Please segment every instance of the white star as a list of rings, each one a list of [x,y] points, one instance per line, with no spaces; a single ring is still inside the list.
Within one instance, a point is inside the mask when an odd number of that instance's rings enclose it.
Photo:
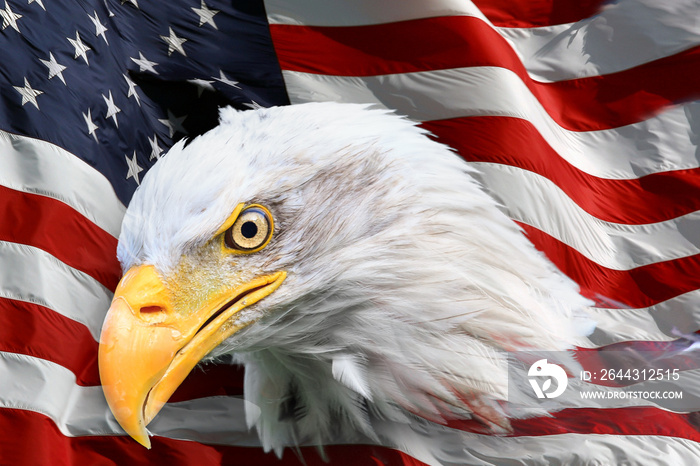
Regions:
[[[0,15],[3,19],[2,30],[10,26],[18,32],[20,32],[17,24],[17,20],[21,18],[23,15],[16,14],[12,11],[6,0],[5,3],[5,10],[0,9]]]
[[[136,100],[138,105],[140,106],[140,98],[135,88],[136,88],[136,84],[130,79],[128,75],[124,74],[123,75],[123,76],[127,83],[129,87],[127,97],[132,97],[133,95]]]
[[[242,89],[237,85],[239,83],[238,82],[231,80],[224,74],[222,70],[220,70],[220,77],[218,78],[213,78],[225,84],[229,85],[238,89]]]
[[[132,61],[139,65],[139,71],[141,72],[148,71],[153,73],[158,74],[154,67],[158,65],[158,63],[147,60],[141,52],[139,52],[139,57],[138,59],[130,57]]]
[[[85,45],[82,41],[79,35],[79,31],[76,31],[76,39],[67,38],[75,48],[75,54],[74,59],[76,59],[81,56],[89,66],[88,59],[86,53],[89,50],[91,50],[91,48]]]
[[[201,79],[190,79],[186,81],[191,83],[197,87],[198,97],[202,97],[201,96],[204,90],[215,92],[215,88],[210,84],[214,81],[210,81]]]
[[[253,100],[252,99],[250,103],[243,103],[243,105],[248,107],[254,110],[257,110],[265,108],[267,108],[257,103],[257,102]]]
[[[149,160],[153,160],[154,158],[159,161],[160,157],[160,156],[163,151],[163,149],[159,147],[156,134],[155,133],[153,139],[148,138],[152,149],[151,156],[150,154]]]
[[[191,7],[199,17],[200,21],[199,26],[201,26],[206,23],[210,24],[213,28],[218,30],[218,28],[213,20],[214,15],[216,15],[220,10],[210,10],[204,2],[204,0],[201,0],[201,8],[197,8]]]
[[[107,112],[105,118],[112,118],[118,129],[117,113],[121,112],[121,109],[117,107],[114,103],[112,95],[110,89],[109,94],[109,98],[103,95],[102,95],[108,107]]]
[[[87,125],[88,130],[88,134],[93,136],[96,142],[99,142],[95,131],[100,128],[92,121],[91,110],[89,107],[87,114],[86,113],[82,113],[82,114]]]
[[[139,174],[144,169],[138,165],[136,157],[136,153],[135,150],[131,159],[125,155],[125,157],[128,167],[128,172],[126,176],[127,181],[130,178],[134,178],[138,185],[140,185]]]
[[[24,87],[18,86],[13,86],[18,93],[22,96],[22,107],[27,103],[32,103],[38,110],[39,108],[36,98],[38,95],[43,94],[43,91],[36,90],[32,88],[28,82],[27,78],[25,76],[24,81]]]
[[[46,9],[44,5],[43,4],[42,0],[28,0],[28,4],[35,2],[40,5],[43,10],[46,11]]]
[[[140,8],[138,6],[137,0],[121,0],[121,3],[122,5],[128,1],[128,2],[133,4],[136,8]]]
[[[168,119],[158,119],[158,121],[165,125],[169,130],[169,137],[172,138],[176,131],[184,134],[188,134],[182,124],[187,117],[186,115],[181,117],[176,117],[168,108]]]
[[[97,36],[95,37],[102,36],[107,45],[109,45],[105,33],[108,29],[102,24],[95,10],[94,11],[94,17],[93,17],[88,14],[88,16],[95,26],[96,30],[95,35]]]
[[[51,51],[49,55],[49,60],[39,59],[44,65],[48,67],[49,74],[48,75],[48,79],[52,79],[53,77],[58,76],[61,81],[66,85],[65,79],[61,73],[66,69],[66,66],[59,64],[55,59]]]
[[[169,36],[160,36],[168,45],[168,57],[176,50],[184,56],[187,56],[182,45],[182,44],[188,40],[177,37],[171,27],[169,27]]]

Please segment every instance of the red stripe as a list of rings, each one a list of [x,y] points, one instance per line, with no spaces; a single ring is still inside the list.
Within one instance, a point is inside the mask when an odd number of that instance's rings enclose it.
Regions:
[[[517,27],[521,28],[546,26],[576,22],[590,17],[598,12],[608,0],[474,0],[474,3],[481,11],[495,26],[504,27]]]
[[[562,158],[545,140],[529,121],[510,117],[471,117],[427,122],[421,125],[438,137],[440,141],[453,147],[468,161],[497,163],[518,167],[541,175],[552,181],[580,207],[591,215],[608,222],[628,224],[645,224],[665,221],[700,209],[700,169],[677,170],[647,175],[637,179],[617,180],[599,178],[581,171]]]
[[[14,409],[1,409],[0,414],[0,463],[9,465],[22,466],[48,465],[63,466],[104,465],[167,465],[171,466],[212,465],[292,465],[327,466],[314,447],[303,447],[299,449],[303,459],[303,463],[290,448],[285,449],[281,461],[272,453],[264,453],[261,447],[240,447],[217,445],[207,445],[190,441],[169,439],[162,437],[151,437],[152,449],[147,450],[130,438],[116,436],[66,437],[60,432],[51,419],[39,413]],[[384,447],[361,445],[339,445],[324,447],[331,464],[353,466],[402,465],[411,466],[423,464],[400,452]]]
[[[543,436],[569,433],[586,434],[630,435],[645,435],[664,436],[688,439],[694,441],[700,441],[700,419],[697,413],[674,413],[651,407],[627,407],[621,408],[597,409],[593,408],[574,408],[552,413],[552,417],[542,417],[511,420],[511,424],[514,430],[512,437],[525,436]],[[479,426],[472,421],[450,421],[449,426],[458,429],[473,432],[479,432]]]
[[[97,367],[97,343],[85,326],[51,310],[39,305],[22,301],[0,298],[0,351],[24,354],[53,362],[73,371],[79,385],[99,385],[99,377]]]
[[[0,351],[22,354],[46,360],[62,366],[71,371],[76,377],[76,384],[83,386],[99,386],[100,382],[97,361],[98,344],[85,326],[45,307],[32,303],[0,298]],[[221,364],[210,364],[196,367],[171,397],[171,402],[210,396],[239,396],[243,394],[243,369],[237,366]]]
[[[175,402],[207,397],[212,396],[243,396],[243,387],[244,369],[240,366],[231,365],[223,364],[210,364],[198,365],[193,370],[178,388],[168,401]]]
[[[700,369],[700,361],[692,349],[700,337],[700,332],[690,337],[669,341],[628,341],[616,343],[599,348],[576,348],[576,359],[581,365],[584,370],[592,374],[588,383],[595,385],[611,387],[627,387],[646,382],[664,380],[670,383],[674,382],[673,377],[679,377],[675,384],[677,388],[682,386],[684,379],[683,371]]]
[[[539,436],[566,433],[624,435],[653,435],[683,438],[695,441],[700,441],[698,417],[696,413],[674,413],[651,407],[628,407],[626,408],[596,409],[592,408],[567,409],[553,414],[552,418],[546,417],[515,421],[513,425],[516,435]]]
[[[642,121],[670,104],[695,99],[700,95],[700,85],[695,77],[700,73],[700,46],[692,49],[627,70],[612,74],[548,83],[533,81],[510,45],[488,25],[478,18],[463,16],[430,18],[377,25],[345,27],[311,27],[291,25],[271,25],[272,38],[282,69],[310,73],[345,76],[367,76],[480,66],[495,66],[511,70],[519,76],[553,119],[564,128],[575,131],[587,131],[612,128]]]
[[[69,266],[84,272],[97,280],[111,290],[115,289],[120,277],[120,268],[116,257],[117,239],[110,235],[63,202],[43,196],[17,191],[0,186],[0,216],[3,220],[0,224],[0,240],[34,246],[44,250]]]
[[[579,284],[584,295],[594,299],[601,297],[619,302],[632,308],[639,308],[651,306],[693,290],[700,288],[700,254],[663,262],[650,264],[625,271],[609,269],[592,261],[573,248],[530,225],[517,222],[523,229],[536,248],[544,252],[553,263],[564,273]]]

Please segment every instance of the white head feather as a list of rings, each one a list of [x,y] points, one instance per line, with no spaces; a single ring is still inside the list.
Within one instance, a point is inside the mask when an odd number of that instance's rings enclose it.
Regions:
[[[126,212],[117,254],[125,270],[138,263],[153,264],[165,276],[207,243],[239,203],[266,205],[273,213],[276,227],[273,240],[265,249],[224,266],[244,268],[253,276],[285,269],[289,276],[278,290],[242,312],[242,319],[259,320],[226,340],[211,356],[229,354],[246,366],[245,397],[249,402],[248,424],[256,427],[266,448],[277,449],[294,442],[325,443],[338,436],[375,439],[383,434],[375,427],[388,421],[411,426],[425,419],[436,421],[473,415],[494,430],[501,428],[499,407],[488,400],[504,399],[507,383],[502,352],[523,349],[562,350],[572,348],[590,328],[577,319],[588,302],[578,294],[577,286],[557,271],[481,189],[471,175],[472,169],[447,147],[432,140],[413,123],[383,111],[358,106],[327,103],[248,111],[221,110],[221,125],[187,145],[179,142],[147,175]]]

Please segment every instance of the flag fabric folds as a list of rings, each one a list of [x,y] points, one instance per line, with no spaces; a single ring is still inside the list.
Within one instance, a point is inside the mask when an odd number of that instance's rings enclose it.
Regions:
[[[482,183],[531,240],[597,304],[591,312],[598,325],[585,352],[602,352],[609,348],[669,347],[695,341],[700,325],[700,79],[700,1],[550,0],[271,0],[261,1],[181,0],[150,2],[131,0],[6,0],[0,7],[0,395],[0,464],[303,464],[325,464],[312,446],[286,452],[281,460],[262,451],[255,432],[248,432],[243,415],[242,368],[220,364],[194,370],[152,424],[154,448],[149,452],[124,435],[109,412],[102,395],[96,361],[100,327],[121,272],[114,254],[124,208],[150,166],[179,138],[196,136],[216,124],[217,107],[231,105],[242,110],[317,101],[361,102],[393,110],[416,121],[474,166]],[[429,434],[461,439],[465,464],[592,464],[697,464],[700,460],[700,418],[696,412],[673,410],[639,399],[611,409],[582,403],[548,416],[515,421],[512,436],[489,436],[458,422]],[[421,464],[422,454],[410,445],[346,445],[341,440],[325,449],[331,464]],[[698,377],[700,365],[685,365],[686,377]]]

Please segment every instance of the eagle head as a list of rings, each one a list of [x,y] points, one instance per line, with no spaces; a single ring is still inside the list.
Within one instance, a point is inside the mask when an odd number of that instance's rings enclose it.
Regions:
[[[356,105],[323,103],[238,112],[230,108],[221,110],[220,125],[186,144],[179,142],[150,170],[128,206],[119,240],[118,256],[124,271],[102,329],[99,353],[100,373],[106,398],[118,422],[140,443],[150,446],[146,426],[197,363],[226,355],[246,368],[244,384],[247,424],[256,428],[265,448],[280,451],[285,444],[324,443],[336,437],[378,439],[378,422],[412,424],[472,418],[492,432],[507,432],[505,353],[520,350],[567,350],[580,341],[589,326],[581,324],[580,313],[588,304],[574,285],[540,254],[473,179],[473,169],[446,146],[436,142],[412,122],[387,112]]]

